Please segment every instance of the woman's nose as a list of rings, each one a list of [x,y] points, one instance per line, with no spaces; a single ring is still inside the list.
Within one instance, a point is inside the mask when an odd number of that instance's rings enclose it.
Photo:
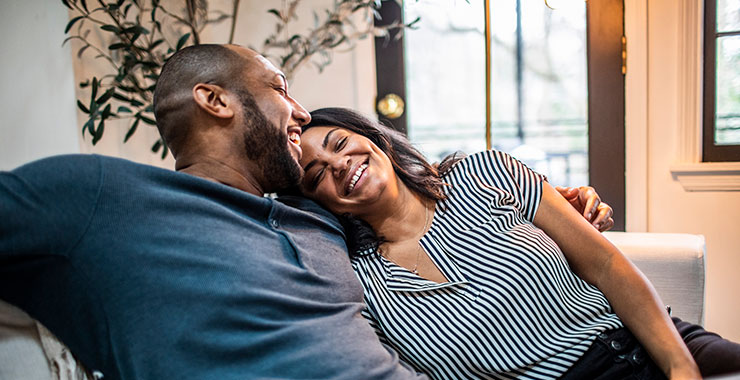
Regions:
[[[342,155],[338,155],[331,161],[331,165],[335,178],[343,178],[350,166],[350,158],[346,156]]]

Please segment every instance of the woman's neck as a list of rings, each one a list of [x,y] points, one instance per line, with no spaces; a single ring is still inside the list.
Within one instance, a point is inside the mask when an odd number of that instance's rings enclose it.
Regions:
[[[395,198],[391,204],[384,205],[377,208],[382,211],[364,219],[371,225],[377,236],[382,237],[386,242],[391,243],[401,242],[409,240],[417,240],[424,234],[431,224],[434,212],[435,202],[413,192],[400,181],[399,196]]]

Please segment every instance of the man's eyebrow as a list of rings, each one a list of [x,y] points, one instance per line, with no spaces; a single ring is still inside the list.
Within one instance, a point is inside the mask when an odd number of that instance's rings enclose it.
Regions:
[[[322,143],[322,148],[326,150],[330,136],[336,131],[340,129],[339,127],[331,129],[329,132],[328,131]],[[304,173],[305,171],[306,173],[316,164],[317,160],[315,159],[308,163],[304,169]]]

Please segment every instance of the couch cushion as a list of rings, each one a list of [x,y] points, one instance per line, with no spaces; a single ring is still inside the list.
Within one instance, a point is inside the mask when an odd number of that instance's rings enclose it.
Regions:
[[[661,233],[607,232],[603,234],[636,264],[635,265],[645,274],[655,287],[663,302],[672,307],[672,315],[692,323],[703,324],[704,320],[705,253],[705,241],[703,235]]]

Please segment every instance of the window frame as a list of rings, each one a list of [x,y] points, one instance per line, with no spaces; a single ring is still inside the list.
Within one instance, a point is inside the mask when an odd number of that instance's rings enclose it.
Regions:
[[[702,162],[703,102],[702,92],[704,75],[703,56],[704,35],[703,31],[704,19],[704,1],[688,0],[678,0],[678,48],[674,57],[678,63],[676,77],[678,88],[676,101],[678,106],[678,137],[675,161],[670,167],[671,176],[679,182],[685,191],[740,191],[740,162]],[[647,23],[643,27],[647,34]]]
[[[717,42],[719,38],[736,35],[740,32],[726,33],[717,31],[717,0],[704,0],[704,25],[703,42],[704,46],[703,85],[702,162],[731,162],[740,161],[740,144],[732,145],[716,145],[714,141],[715,133],[716,101],[716,84]]]

